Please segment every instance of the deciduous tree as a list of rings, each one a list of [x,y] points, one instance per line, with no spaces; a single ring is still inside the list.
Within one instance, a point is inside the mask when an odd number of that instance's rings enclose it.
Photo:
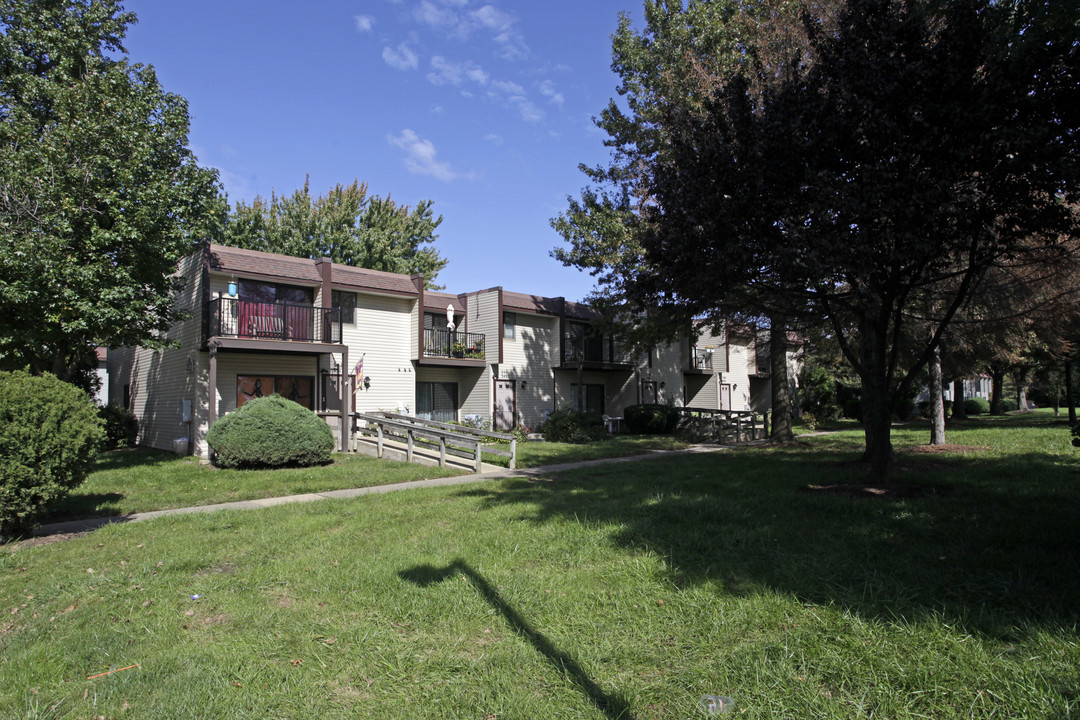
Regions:
[[[70,381],[98,346],[157,345],[159,332],[168,328],[180,315],[172,299],[177,288],[171,277],[178,259],[194,250],[197,242],[211,230],[215,209],[222,211],[214,172],[199,167],[186,142],[189,122],[186,101],[160,87],[152,67],[131,63],[124,57],[123,36],[135,19],[114,0],[0,0],[0,366],[49,373]]]
[[[405,274],[423,273],[428,289],[439,289],[433,284],[438,272],[448,263],[432,245],[438,236],[434,232],[443,219],[432,214],[431,201],[422,201],[413,208],[398,205],[388,197],[368,196],[366,184],[337,185],[324,196],[313,197],[307,182],[290,196],[272,195],[269,202],[259,196],[250,204],[238,202],[230,216],[221,241],[226,245],[307,258],[330,257],[335,263]]]

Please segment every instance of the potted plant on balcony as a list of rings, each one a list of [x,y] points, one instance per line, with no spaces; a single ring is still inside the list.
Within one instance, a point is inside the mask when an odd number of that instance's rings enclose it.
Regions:
[[[482,359],[483,355],[483,340],[478,340],[467,348],[466,356],[470,358]]]
[[[464,357],[465,349],[464,343],[460,342],[453,342],[451,345],[451,356],[455,358],[460,358]]]

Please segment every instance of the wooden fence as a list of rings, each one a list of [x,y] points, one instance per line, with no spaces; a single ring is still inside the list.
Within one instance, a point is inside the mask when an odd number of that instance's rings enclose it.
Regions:
[[[363,436],[375,439],[378,457],[383,457],[385,441],[389,439],[405,444],[407,461],[413,461],[414,451],[419,447],[438,452],[440,467],[445,467],[447,455],[474,460],[475,471],[481,472],[483,454],[509,458],[509,469],[516,469],[516,440],[513,435],[482,430],[464,426],[428,420],[390,412],[353,413],[353,437]],[[484,441],[510,442],[509,450]]]

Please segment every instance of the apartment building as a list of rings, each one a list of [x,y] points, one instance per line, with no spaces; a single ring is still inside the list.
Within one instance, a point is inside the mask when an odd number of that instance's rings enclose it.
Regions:
[[[437,420],[479,422],[504,430],[516,427],[537,428],[552,410],[570,405],[617,417],[626,406],[644,402],[669,402],[698,408],[747,410],[759,402],[761,374],[753,329],[734,328],[716,337],[704,328],[689,330],[685,339],[634,358],[619,340],[598,330],[599,315],[587,304],[493,288],[456,295],[424,289],[424,278],[344,266],[325,259],[311,260],[210,244],[180,263],[177,274],[185,281],[176,302],[188,315],[167,333],[168,349],[125,348],[108,353],[110,401],[131,408],[140,420],[140,444],[208,456],[206,433],[215,420],[256,397],[277,393],[322,414],[338,434],[343,449],[348,446],[348,424],[340,420],[349,413],[388,410]]]

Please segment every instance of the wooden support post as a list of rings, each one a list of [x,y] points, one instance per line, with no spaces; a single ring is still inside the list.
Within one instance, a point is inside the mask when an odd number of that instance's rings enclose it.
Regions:
[[[477,442],[475,450],[475,468],[476,472],[481,472],[482,468],[481,451],[481,446],[479,442]]]
[[[377,458],[383,458],[384,442],[384,438],[383,429],[381,424],[376,426],[377,434]]]
[[[407,432],[407,461],[411,463],[413,459],[414,441],[414,431],[410,428]]]
[[[446,467],[446,439],[444,436],[440,436],[439,441],[440,448],[440,452],[439,467]]]
[[[516,439],[511,440],[510,449],[511,454],[509,462],[509,469],[513,470],[516,469]]]

